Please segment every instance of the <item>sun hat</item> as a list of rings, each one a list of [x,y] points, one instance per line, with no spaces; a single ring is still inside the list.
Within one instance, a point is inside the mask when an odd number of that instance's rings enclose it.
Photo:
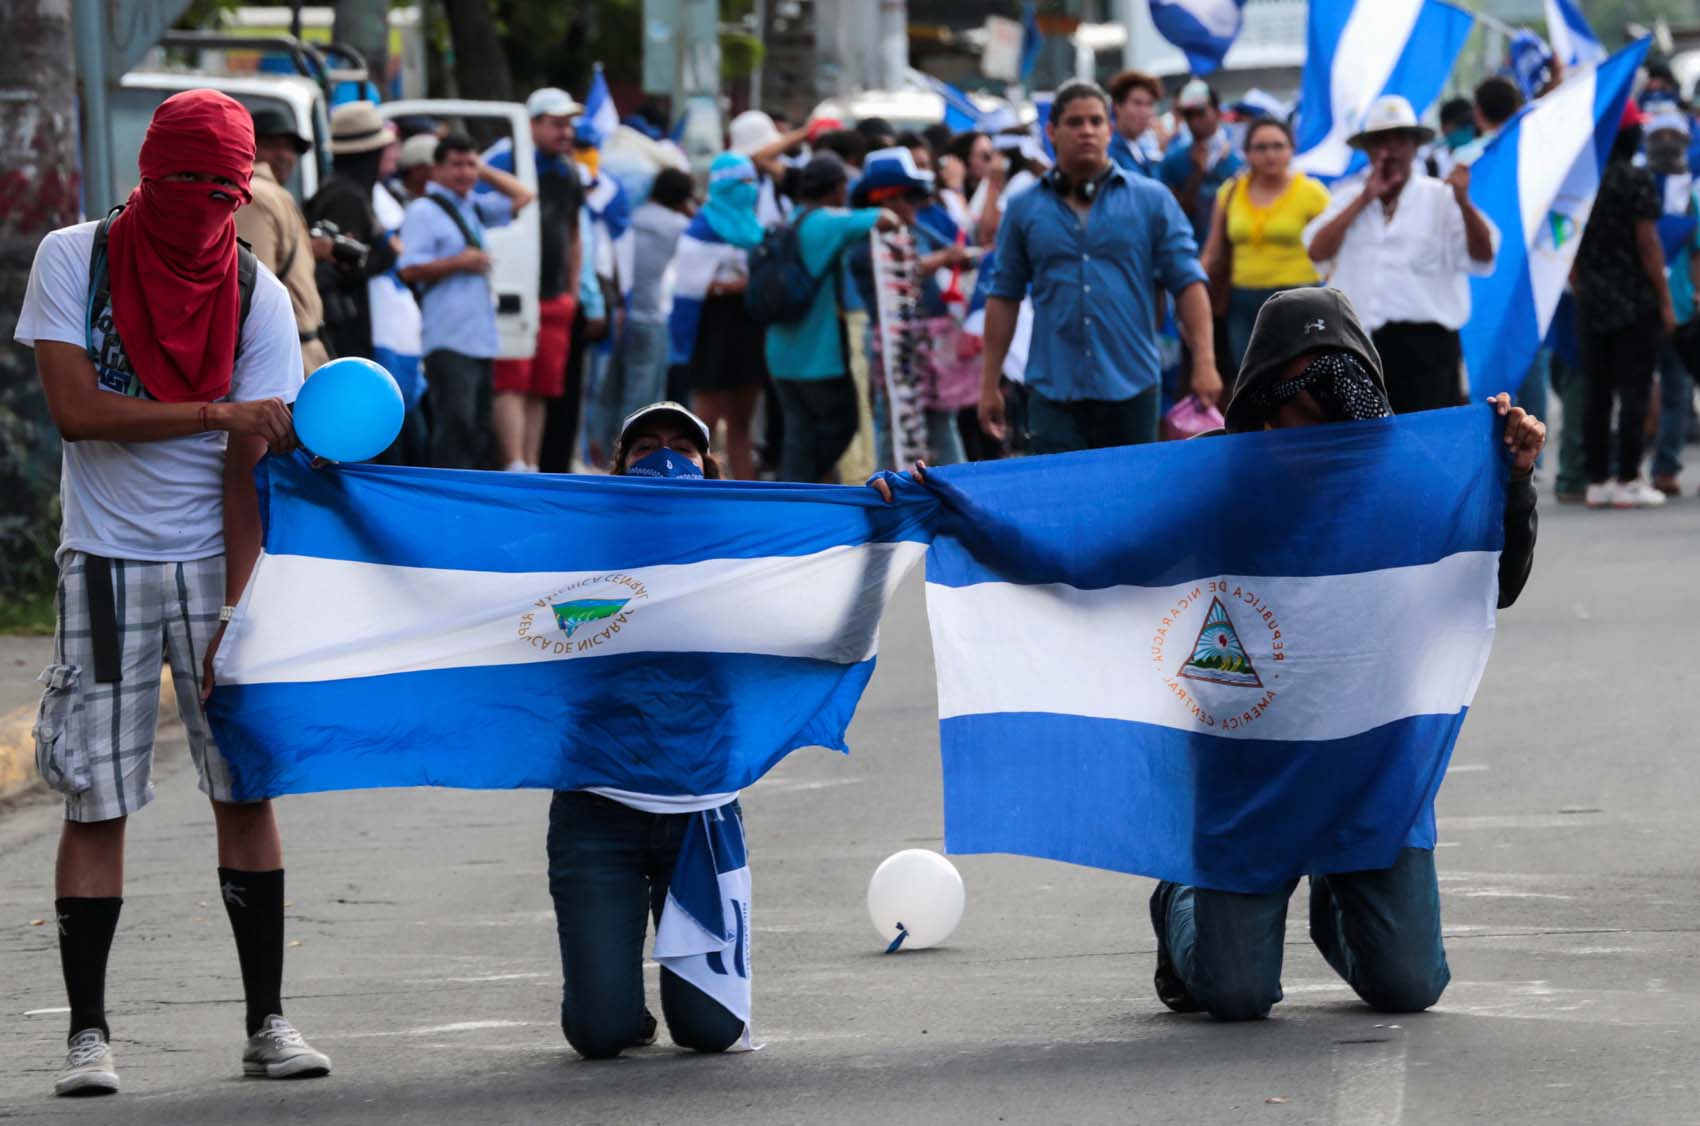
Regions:
[[[747,156],[767,146],[780,137],[780,133],[769,115],[759,110],[748,110],[734,117],[728,128],[730,150],[738,154]]]
[[[336,107],[331,114],[331,153],[336,156],[361,154],[383,149],[391,142],[394,135],[373,104],[361,100]]]
[[[553,87],[545,87],[530,93],[525,103],[528,118],[536,118],[540,116],[577,116],[583,112],[583,106],[579,103],[565,90]]]
[[[694,436],[699,437],[704,453],[710,449],[710,430],[706,423],[698,416],[682,404],[668,399],[646,405],[628,415],[622,424],[619,439],[620,448],[624,448],[631,432],[641,421],[663,415],[675,417],[688,424]]]
[[[1401,133],[1413,135],[1420,144],[1431,140],[1435,135],[1434,130],[1419,123],[1410,102],[1400,95],[1382,95],[1373,101],[1363,115],[1358,131],[1347,139],[1348,146],[1359,148],[1371,137],[1388,134]]]

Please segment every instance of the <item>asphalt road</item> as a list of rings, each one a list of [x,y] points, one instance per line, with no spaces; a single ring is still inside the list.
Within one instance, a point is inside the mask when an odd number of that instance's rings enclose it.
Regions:
[[[1441,796],[1439,861],[1454,983],[1433,1012],[1393,1019],[1363,1009],[1307,943],[1302,898],[1290,915],[1284,1001],[1269,1022],[1233,1026],[1167,1012],[1154,997],[1146,880],[1014,857],[959,857],[969,901],[963,926],[947,947],[886,957],[862,907],[867,878],[881,857],[906,846],[941,846],[941,811],[932,671],[918,575],[890,608],[879,667],[852,733],[853,755],[800,751],[745,796],[755,878],[756,1026],[764,1051],[700,1059],[661,1045],[608,1064],[578,1061],[557,1027],[559,974],[542,854],[547,794],[393,791],[294,798],[280,803],[289,870],[288,1014],[336,1063],[331,1079],[282,1084],[240,1079],[240,982],[215,879],[210,817],[183,762],[132,827],[128,891],[108,994],[125,1093],[99,1102],[54,1101],[48,1094],[66,1031],[49,896],[57,811],[43,803],[0,814],[0,1119],[147,1122],[997,1123],[1700,1123],[1700,705],[1694,625],[1700,618],[1700,499],[1657,513],[1598,513],[1546,507],[1534,578],[1520,604],[1503,615],[1495,652]]]

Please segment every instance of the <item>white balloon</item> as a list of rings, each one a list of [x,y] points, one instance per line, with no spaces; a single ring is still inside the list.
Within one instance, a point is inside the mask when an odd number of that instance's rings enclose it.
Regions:
[[[880,864],[871,878],[867,899],[870,918],[891,949],[923,949],[944,942],[955,931],[964,911],[965,889],[960,874],[948,859],[936,852],[923,849],[909,849],[895,853]]]

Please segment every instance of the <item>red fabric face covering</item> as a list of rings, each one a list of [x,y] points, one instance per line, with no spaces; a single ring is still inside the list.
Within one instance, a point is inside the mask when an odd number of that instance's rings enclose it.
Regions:
[[[192,90],[168,98],[154,114],[139,155],[141,181],[108,231],[108,262],[114,321],[128,358],[148,395],[161,402],[210,402],[229,394],[239,329],[238,259],[234,211],[252,198],[249,188],[255,153],[251,116],[236,100],[214,90]],[[221,178],[235,185],[165,179],[181,172]]]

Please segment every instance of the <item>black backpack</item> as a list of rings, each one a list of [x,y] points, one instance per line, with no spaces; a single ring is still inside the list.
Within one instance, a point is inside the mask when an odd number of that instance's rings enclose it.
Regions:
[[[819,278],[810,274],[803,262],[797,229],[809,211],[805,209],[798,212],[792,221],[775,228],[766,234],[760,244],[747,253],[748,279],[744,297],[746,312],[753,322],[764,326],[798,321],[807,313],[822,284],[833,275],[837,263],[830,263]]]
[[[88,287],[89,300],[86,325],[86,346],[91,362],[99,362],[93,344],[93,332],[95,320],[110,302],[110,281],[107,254],[109,227],[113,220],[123,210],[123,205],[117,205],[103,218],[96,230],[90,255]],[[240,355],[242,333],[251,308],[257,278],[257,259],[245,241],[238,239],[238,286],[240,299],[237,350]]]

